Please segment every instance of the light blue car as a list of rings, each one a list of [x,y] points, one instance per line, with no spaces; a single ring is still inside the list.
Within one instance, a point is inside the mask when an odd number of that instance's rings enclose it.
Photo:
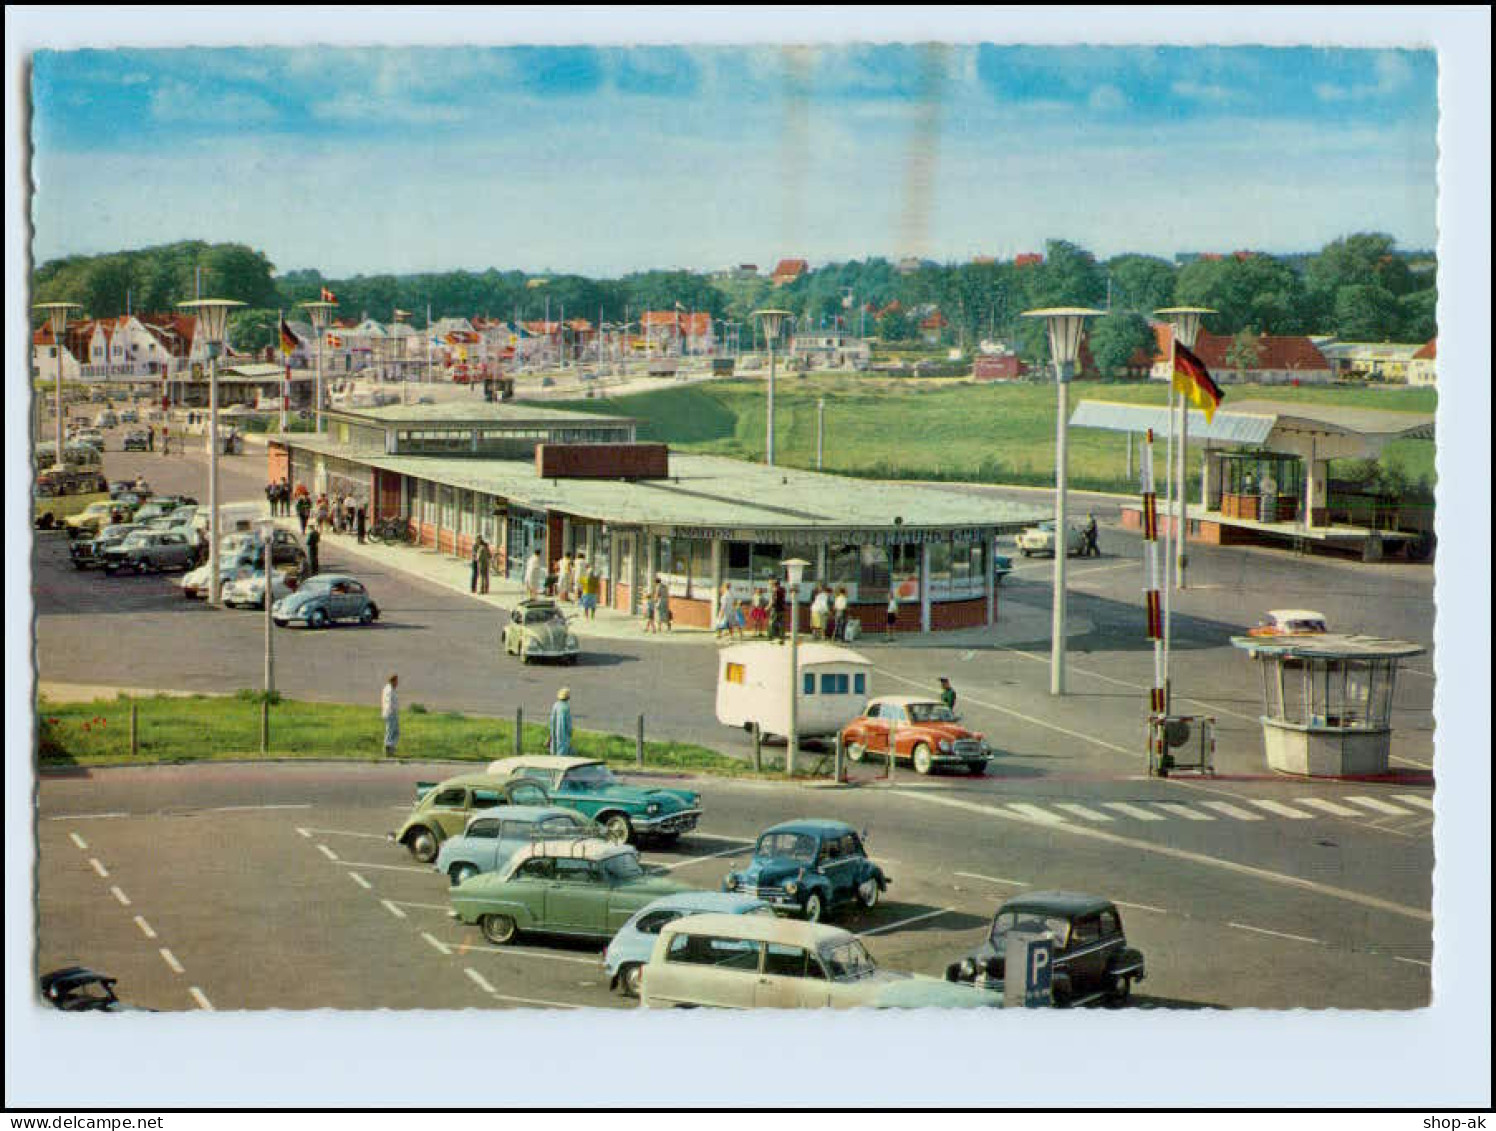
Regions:
[[[463,834],[448,839],[442,844],[434,865],[435,870],[447,876],[454,887],[475,875],[499,871],[517,851],[539,839],[566,839],[581,835],[602,836],[601,828],[591,820],[571,809],[547,806],[505,805],[470,817]]]
[[[616,934],[605,951],[604,964],[610,979],[610,986],[629,996],[638,997],[641,967],[649,960],[660,932],[664,926],[682,917],[706,913],[774,915],[773,907],[763,900],[734,893],[696,891],[665,896],[650,903],[638,911]]]

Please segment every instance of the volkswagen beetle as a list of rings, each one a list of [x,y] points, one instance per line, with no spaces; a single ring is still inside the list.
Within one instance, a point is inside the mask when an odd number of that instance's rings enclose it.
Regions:
[[[502,644],[506,654],[520,657],[523,663],[547,659],[575,665],[579,654],[578,638],[568,630],[569,620],[553,599],[534,599],[521,602],[512,610],[509,622],[504,626]]]

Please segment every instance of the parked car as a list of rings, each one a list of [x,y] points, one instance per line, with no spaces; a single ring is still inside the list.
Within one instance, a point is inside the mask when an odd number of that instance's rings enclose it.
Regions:
[[[866,857],[862,836],[840,820],[804,819],[781,823],[761,833],[748,866],[729,871],[723,883],[723,890],[762,899],[779,911],[817,922],[829,913],[853,902],[870,911],[892,882],[882,869]]]
[[[1001,1008],[1003,996],[992,991],[879,968],[861,941],[847,930],[823,924],[793,922],[753,915],[704,914],[677,919],[663,927],[641,977],[641,1003],[647,1008],[695,1007],[742,1008]]]
[[[234,533],[220,539],[219,568],[220,599],[225,588],[242,571],[255,571],[261,567],[263,555],[257,538],[254,534]],[[211,570],[206,558],[206,549],[199,543],[194,543],[196,559],[200,564],[186,573],[179,583],[183,596],[190,599],[207,597]]]
[[[69,549],[71,561],[75,569],[82,570],[95,566],[103,565],[105,551],[111,546],[119,543],[130,534],[140,528],[134,524],[112,524],[103,528],[95,538],[82,538],[70,544]]]
[[[386,835],[390,840],[407,848],[415,859],[422,863],[432,863],[437,859],[442,843],[449,838],[461,835],[474,814],[504,806],[548,807],[551,803],[548,793],[539,783],[523,778],[511,780],[484,773],[471,773],[457,776],[441,782],[418,782],[416,786],[416,805],[397,830]]]
[[[113,410],[109,409],[105,409],[96,415],[94,421],[94,428],[100,430],[117,427],[119,422],[117,416]]]
[[[478,925],[486,940],[496,945],[508,944],[518,933],[542,933],[600,940],[610,939],[641,907],[662,896],[690,890],[690,885],[666,874],[646,872],[635,848],[599,838],[540,841],[519,850],[502,871],[479,875],[451,889],[454,914],[461,922]]]
[[[515,852],[537,840],[558,839],[581,835],[597,837],[601,833],[597,825],[573,810],[553,806],[507,805],[496,812],[483,812],[470,817],[462,833],[443,842],[434,865],[436,871],[448,877],[454,887],[477,874],[497,871],[506,865]]]
[[[502,778],[523,777],[542,783],[556,804],[575,809],[602,825],[606,838],[617,843],[634,843],[639,838],[652,838],[668,844],[696,827],[700,817],[700,795],[692,791],[630,785],[617,778],[601,760],[570,756],[532,755],[499,759],[488,766],[489,773]]]
[[[504,625],[502,643],[505,654],[519,657],[526,664],[538,659],[551,659],[575,665],[580,651],[578,638],[568,630],[569,620],[554,600],[543,598],[518,602],[512,611],[509,622]]]
[[[1269,611],[1264,619],[1248,631],[1247,635],[1258,637],[1315,635],[1328,633],[1327,618],[1320,612],[1302,609],[1279,609]]]
[[[105,446],[105,439],[102,432],[94,428],[81,428],[73,435],[72,440],[77,443],[89,446],[102,453]]]
[[[1047,554],[1052,556],[1055,550],[1055,524],[1052,520],[1043,522],[1020,533],[1017,537],[1017,545],[1021,554],[1026,557],[1036,554]],[[1086,537],[1084,528],[1067,522],[1066,552],[1068,556],[1082,553],[1086,545]]]
[[[263,568],[239,569],[229,581],[222,585],[221,602],[228,607],[263,609],[265,598],[265,585]],[[286,571],[272,570],[271,594],[272,608],[274,603],[296,591],[297,584]]]
[[[149,502],[145,503],[138,509],[133,517],[135,521],[143,525],[147,524],[157,518],[172,515],[177,508],[171,503],[158,498],[154,498]]]
[[[1143,981],[1146,975],[1143,954],[1127,944],[1119,911],[1112,902],[1095,896],[1067,892],[1050,891],[1021,894],[999,906],[987,938],[970,956],[947,967],[946,980],[1001,988],[1005,973],[1006,934],[1016,927],[1036,931],[1047,931],[1053,938],[1052,989],[1056,1006],[1078,1006],[1105,999],[1118,1004],[1128,999],[1133,981]]]
[[[98,501],[91,503],[80,512],[69,517],[65,521],[66,532],[70,538],[93,537],[106,526],[118,523],[119,519],[132,517],[135,509],[117,498],[106,501]]]
[[[734,893],[692,891],[663,897],[648,904],[624,924],[610,942],[604,954],[604,965],[609,977],[610,989],[616,989],[628,996],[639,997],[640,971],[649,960],[660,932],[666,925],[684,917],[709,913],[774,915],[773,908],[762,900]]]
[[[319,574],[302,583],[294,593],[272,604],[272,618],[277,625],[283,626],[298,621],[313,629],[319,629],[340,620],[355,620],[364,625],[372,624],[379,617],[379,609],[361,582],[351,576],[339,574]]]
[[[189,570],[196,554],[185,536],[178,534],[137,529],[103,551],[102,562],[105,572],[112,575],[122,570],[132,570],[142,574],[150,570],[161,571],[172,569]]]
[[[135,451],[147,451],[149,447],[149,440],[146,432],[139,430],[132,430],[123,437],[122,450],[126,452]]]
[[[909,759],[916,772],[923,775],[941,766],[964,766],[970,773],[983,773],[992,756],[992,750],[982,734],[962,726],[957,715],[937,699],[921,696],[884,696],[871,699],[862,713],[842,730],[842,741],[849,761],[860,762],[870,754],[887,758],[892,730],[895,759]]]
[[[119,412],[119,419],[122,424],[131,424],[138,423],[140,419],[138,410],[134,408],[126,408]]]
[[[74,966],[55,970],[40,977],[40,991],[44,1000],[57,1009],[68,1012],[123,1012],[144,1011],[139,1007],[128,1005],[121,1001],[114,990],[118,980],[85,967]]]

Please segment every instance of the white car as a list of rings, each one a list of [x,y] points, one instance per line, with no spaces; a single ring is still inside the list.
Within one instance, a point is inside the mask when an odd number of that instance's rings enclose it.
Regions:
[[[240,572],[222,586],[222,603],[228,606],[264,609],[264,576],[261,570]],[[274,570],[272,574],[272,604],[293,592],[294,588],[282,571]]]
[[[1055,522],[1045,521],[1017,535],[1017,545],[1020,552],[1025,557],[1040,554],[1054,555],[1055,549]],[[1082,553],[1086,544],[1085,528],[1072,523],[1067,525],[1067,555],[1076,555]]]

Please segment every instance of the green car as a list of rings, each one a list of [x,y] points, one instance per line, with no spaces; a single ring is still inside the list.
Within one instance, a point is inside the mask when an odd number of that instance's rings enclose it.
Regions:
[[[523,932],[568,936],[606,942],[642,907],[661,897],[695,889],[665,874],[646,872],[634,848],[598,838],[540,841],[520,849],[500,872],[476,875],[452,890],[453,916],[466,924],[477,924],[488,942],[503,946]]]
[[[617,777],[605,763],[596,759],[557,755],[531,755],[499,759],[489,764],[487,773],[501,779],[528,779],[540,783],[550,796],[550,804],[574,809],[603,826],[607,838],[617,843],[635,843],[646,838],[668,845],[696,828],[701,814],[700,795],[694,791],[630,785]]]
[[[386,835],[389,839],[408,848],[417,861],[427,864],[435,860],[443,842],[464,832],[470,817],[479,812],[501,805],[546,806],[552,803],[544,787],[533,779],[500,777],[482,773],[469,773],[437,783],[419,781],[416,786],[417,803],[399,829]]]

